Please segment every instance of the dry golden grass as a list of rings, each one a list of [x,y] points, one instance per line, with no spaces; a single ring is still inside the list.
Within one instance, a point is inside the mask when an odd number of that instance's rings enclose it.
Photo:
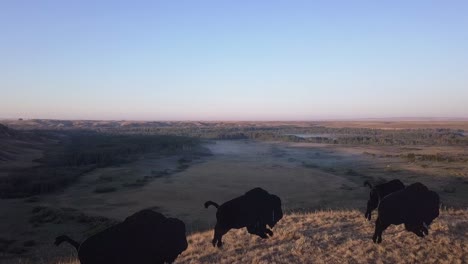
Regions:
[[[381,245],[374,244],[371,240],[373,232],[373,222],[367,222],[360,211],[324,211],[312,213],[294,213],[286,215],[274,229],[275,235],[271,239],[265,240],[250,235],[244,230],[231,230],[223,239],[225,243],[223,249],[213,248],[210,242],[212,237],[212,231],[192,234],[188,237],[189,245],[188,249],[177,258],[176,263],[300,263],[468,263],[468,210],[444,210],[431,227],[429,236],[422,239],[411,233],[405,231],[402,225],[389,227],[383,235],[383,241]],[[66,264],[78,264],[78,261],[67,261],[63,260],[55,263]]]
[[[451,210],[441,212],[441,216],[433,223],[428,237],[422,239],[411,233],[404,231],[403,225],[389,227],[383,236],[384,242],[379,245],[373,244],[371,240],[373,232],[373,222],[367,222],[359,211],[352,211],[328,211],[304,214],[294,214],[286,215],[274,229],[275,235],[270,239],[264,240],[247,234],[245,230],[237,230],[229,232],[224,238],[225,247],[221,250],[212,247],[210,243],[212,235],[212,231],[190,235],[189,240],[189,248],[177,259],[177,263],[468,263],[468,210]]]

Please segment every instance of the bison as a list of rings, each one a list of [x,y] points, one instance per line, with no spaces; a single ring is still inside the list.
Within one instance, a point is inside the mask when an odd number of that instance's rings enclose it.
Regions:
[[[149,210],[142,210],[126,218],[124,222],[120,223],[90,237],[80,244],[65,235],[57,237],[55,243],[58,247],[62,242],[67,242],[74,246],[78,252],[79,261],[83,264],[99,264],[106,263],[121,264],[140,263],[138,264],[172,263],[187,247],[185,224],[181,220],[173,218],[167,218],[162,214]]]
[[[273,233],[267,226],[273,228],[279,220],[284,216],[281,207],[281,199],[277,196],[269,193],[261,188],[254,188],[243,195],[226,202],[221,205],[211,201],[208,201],[204,204],[207,209],[211,204],[217,208],[216,216],[217,222],[214,229],[214,237],[212,241],[213,246],[223,247],[222,238],[231,228],[239,229],[245,227],[246,227],[249,233],[257,235],[264,239],[268,238],[267,234],[273,237]]]
[[[440,202],[439,195],[433,191],[430,191],[426,186],[421,183],[415,183],[402,190],[393,193],[387,196],[382,200],[378,209],[378,217],[375,223],[375,231],[373,237],[374,243],[381,243],[382,239],[382,234],[385,229],[392,224],[397,225],[404,224],[406,230],[415,233],[418,237],[423,237],[429,233],[428,231],[429,227],[433,220],[439,216],[439,204]]]
[[[364,182],[364,186],[368,186],[371,190],[369,199],[367,203],[367,208],[365,213],[365,217],[370,221],[372,212],[374,210],[378,207],[381,200],[386,196],[394,192],[404,189],[405,185],[398,179],[395,179],[388,182],[380,184],[373,186],[370,182],[366,181]]]

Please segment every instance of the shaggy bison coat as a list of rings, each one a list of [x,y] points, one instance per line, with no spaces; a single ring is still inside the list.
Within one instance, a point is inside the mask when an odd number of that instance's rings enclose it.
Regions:
[[[90,237],[83,242],[81,244],[64,235],[56,238],[55,244],[58,245],[65,241],[70,243],[77,249],[79,259],[82,264],[101,264],[105,263],[120,264],[124,264],[137,263],[141,264],[172,263],[177,257],[181,253],[186,249],[188,245],[185,232],[185,224],[180,220],[173,218],[167,218],[161,214],[150,210],[142,210],[126,218],[124,222],[120,223]]]
[[[272,229],[278,221],[284,216],[281,207],[281,200],[278,196],[270,194],[266,191],[260,188],[254,188],[243,195],[226,202],[220,206],[214,202],[208,200],[205,204],[205,208],[207,208],[211,205],[215,206],[217,209],[216,217],[217,221],[214,231],[214,237],[212,241],[213,246],[217,245],[218,247],[222,247],[222,238],[229,230],[233,228],[237,229],[246,227],[249,233],[257,235],[264,239],[269,237],[267,235],[273,236],[273,232],[267,227],[267,225]]]
[[[439,205],[440,201],[438,193],[428,190],[428,188],[420,183],[415,183],[402,190],[394,193],[387,196],[382,200],[378,209],[378,217],[375,223],[375,231],[373,237],[373,241],[376,243],[381,243],[382,239],[382,234],[385,229],[392,224],[397,225],[404,224],[406,230],[415,233],[418,237],[423,237],[428,234],[428,229],[433,220],[439,216]]]
[[[398,179],[395,179],[388,182],[381,184],[373,186],[367,181],[364,182],[364,186],[369,186],[370,190],[370,195],[369,199],[367,203],[367,207],[365,216],[370,222],[372,211],[378,207],[381,200],[386,196],[394,192],[401,190],[405,188],[404,184]]]

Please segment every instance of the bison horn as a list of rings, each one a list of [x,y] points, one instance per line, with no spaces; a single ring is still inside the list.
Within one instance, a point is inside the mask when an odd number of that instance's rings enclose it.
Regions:
[[[424,222],[423,221],[423,226],[427,229],[429,229],[429,226]]]

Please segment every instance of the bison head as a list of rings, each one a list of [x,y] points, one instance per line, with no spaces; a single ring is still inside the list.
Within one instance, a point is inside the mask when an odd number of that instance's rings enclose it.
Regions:
[[[378,192],[374,189],[373,188],[370,192],[370,196],[369,199],[367,203],[367,207],[366,211],[365,216],[370,222],[371,219],[371,215],[372,211],[376,209],[378,207],[379,201],[379,197]]]
[[[281,200],[278,196],[274,195],[271,195],[270,198],[270,205],[272,206],[271,215],[268,220],[267,223],[272,229],[280,219],[281,220],[283,216],[283,214],[281,206]]]
[[[433,220],[439,216],[439,212],[440,200],[439,196],[436,192],[432,191],[428,191],[426,195],[427,209],[424,213],[423,220],[423,225],[425,225],[427,229],[433,221]]]
[[[164,252],[164,261],[170,263],[174,262],[178,255],[187,249],[188,245],[186,238],[186,231],[184,222],[178,219],[174,218],[168,218],[165,224],[164,228],[165,234],[164,236],[165,242],[160,250]]]
[[[411,219],[414,221],[405,223],[405,228],[420,237],[423,237],[429,234],[429,230],[430,226],[435,218],[439,217],[439,198],[438,194],[432,191],[427,191],[421,194],[423,199],[420,200],[420,207],[416,216],[416,218]]]

